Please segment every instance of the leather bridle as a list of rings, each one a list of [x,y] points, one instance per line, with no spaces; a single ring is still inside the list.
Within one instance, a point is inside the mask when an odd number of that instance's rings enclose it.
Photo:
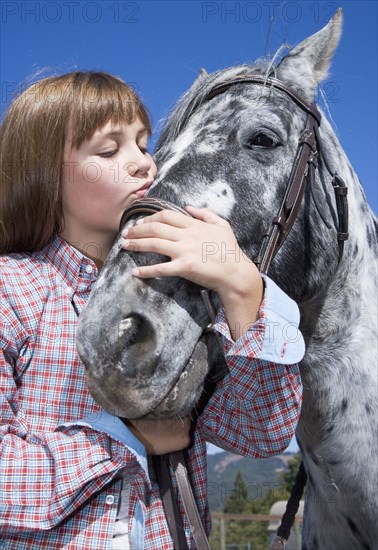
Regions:
[[[342,257],[344,241],[348,238],[348,218],[347,187],[337,173],[331,171],[328,161],[320,147],[319,128],[321,121],[321,115],[315,103],[309,103],[305,100],[294,90],[276,78],[250,74],[237,77],[221,83],[212,88],[206,96],[206,100],[210,100],[226,91],[231,87],[238,84],[257,84],[269,88],[279,89],[291,98],[307,115],[304,128],[299,139],[296,153],[291,172],[289,176],[284,197],[277,215],[273,217],[268,230],[264,236],[257,256],[254,261],[262,273],[268,273],[271,262],[284,242],[292,227],[297,216],[308,181],[313,189],[315,181],[315,171],[317,166],[320,151],[326,168],[332,177],[332,183],[335,193],[338,222],[337,235],[339,250],[339,263]],[[317,203],[315,204],[320,214]]]
[[[208,101],[225,92],[233,86],[239,84],[256,84],[269,88],[274,88],[284,92],[307,114],[305,125],[298,142],[297,150],[288,180],[284,197],[282,201],[277,215],[273,217],[268,230],[264,235],[257,255],[254,261],[262,273],[267,273],[273,259],[283,244],[292,228],[297,217],[308,182],[313,189],[315,180],[315,171],[318,165],[319,152],[322,152],[322,159],[327,170],[332,177],[332,185],[335,193],[338,222],[337,235],[340,263],[343,253],[344,240],[348,239],[348,217],[347,188],[344,182],[336,172],[332,172],[326,157],[320,146],[319,128],[321,121],[321,116],[315,103],[309,103],[301,97],[298,93],[276,78],[250,74],[237,77],[223,82],[213,87],[206,95],[204,101]],[[124,212],[120,224],[120,230],[132,216],[149,215],[166,209],[175,211],[190,216],[188,212],[180,207],[169,202],[160,199],[148,197],[134,201]],[[212,332],[212,324],[215,318],[214,309],[208,290],[204,289],[201,293],[211,321],[206,329],[207,333]],[[214,381],[219,380],[218,375],[213,373]],[[322,221],[329,226],[321,214]],[[316,209],[320,212],[315,200]]]
[[[325,166],[332,178],[332,184],[335,194],[338,223],[337,236],[339,251],[339,264],[343,254],[344,242],[348,237],[348,216],[347,187],[339,175],[331,170],[326,157],[320,147],[319,130],[321,116],[315,104],[309,103],[293,90],[276,78],[251,74],[237,77],[214,86],[207,94],[204,101],[208,101],[230,89],[233,85],[244,84],[255,84],[280,90],[290,97],[307,115],[305,125],[298,142],[296,154],[288,180],[285,194],[277,214],[273,217],[267,232],[263,237],[258,254],[254,261],[262,273],[267,273],[273,259],[283,244],[293,226],[298,214],[307,185],[313,190],[315,182],[315,171],[317,167],[320,153]],[[156,457],[155,465],[167,519],[176,550],[186,550],[187,546],[185,535],[174,496],[169,473],[169,461],[175,473],[178,487],[196,545],[202,550],[210,549],[197,509],[186,468],[184,454],[179,452],[162,457]],[[216,340],[222,352],[222,358],[210,366],[197,410],[197,418],[202,412],[215,389],[217,382],[225,376],[228,370],[223,354],[223,348],[213,327],[215,312],[208,290],[204,289],[201,293],[211,321],[203,333],[208,347],[208,355]],[[165,209],[172,210],[190,216],[185,210],[168,202],[153,198],[143,198],[134,202],[123,214],[120,224],[121,229],[132,216],[149,215]],[[318,207],[314,197],[315,205],[322,220],[329,227]]]
[[[225,92],[231,87],[238,84],[256,84],[269,88],[277,89],[287,94],[307,115],[305,125],[298,142],[296,154],[288,180],[285,194],[277,215],[273,217],[268,230],[264,235],[258,254],[254,261],[262,273],[267,273],[273,259],[289,234],[296,219],[308,181],[313,189],[315,179],[315,171],[318,165],[319,152],[327,170],[332,177],[332,185],[335,193],[337,216],[338,220],[337,235],[339,250],[339,263],[342,257],[344,241],[348,239],[348,216],[347,187],[337,172],[332,171],[325,155],[320,146],[319,128],[321,121],[321,115],[315,103],[309,103],[305,100],[295,91],[274,77],[264,77],[260,75],[244,75],[223,82],[213,87],[205,97],[204,101],[208,101]],[[136,214],[150,214],[165,209],[173,210],[188,214],[185,210],[166,201],[150,198],[136,200],[124,213],[121,219],[120,227],[122,227],[130,217]],[[328,225],[321,214],[322,221]],[[319,206],[315,203],[319,213]]]

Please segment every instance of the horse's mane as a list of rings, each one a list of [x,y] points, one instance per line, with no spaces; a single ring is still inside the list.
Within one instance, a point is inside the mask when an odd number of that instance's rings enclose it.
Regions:
[[[273,72],[274,68],[271,61],[265,59],[257,60],[255,64],[245,64],[220,70],[208,75],[199,76],[194,82],[191,87],[180,99],[168,116],[165,126],[160,135],[157,145],[157,151],[163,143],[168,143],[177,138],[186,125],[193,112],[199,108],[206,100],[208,94],[215,86],[235,77],[249,73],[258,74],[267,77]]]

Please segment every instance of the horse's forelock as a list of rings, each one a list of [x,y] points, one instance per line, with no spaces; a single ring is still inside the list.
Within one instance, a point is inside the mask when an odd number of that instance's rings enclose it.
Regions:
[[[157,144],[157,151],[164,144],[169,143],[177,138],[180,133],[182,132],[193,113],[206,102],[207,97],[214,87],[236,77],[247,74],[254,74],[268,77],[272,69],[272,63],[267,60],[260,60],[253,65],[249,64],[241,65],[217,71],[194,81],[191,87],[181,98],[168,117],[166,124],[161,134]]]

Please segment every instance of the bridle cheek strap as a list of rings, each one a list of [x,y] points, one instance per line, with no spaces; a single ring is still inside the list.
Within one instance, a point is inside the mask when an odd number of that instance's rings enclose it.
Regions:
[[[273,219],[267,232],[263,237],[259,252],[255,260],[256,265],[262,273],[267,273],[269,269],[271,262],[286,239],[296,219],[308,181],[310,171],[313,174],[317,166],[318,155],[315,126],[318,126],[318,118],[309,112],[307,116],[306,124],[298,143],[298,147],[288,182],[284,198],[277,215]]]
[[[277,89],[284,93],[304,111],[307,115],[305,127],[299,140],[297,152],[287,186],[286,192],[278,214],[273,219],[266,233],[263,237],[262,243],[255,261],[261,272],[268,273],[271,262],[284,242],[293,225],[299,210],[300,206],[308,181],[315,178],[314,174],[317,166],[320,146],[319,131],[318,131],[321,121],[321,115],[315,103],[309,103],[304,99],[292,88],[274,77],[255,74],[245,74],[215,85],[207,94],[205,99],[208,101],[225,92],[232,86],[242,84],[256,84],[262,86],[266,89]],[[330,169],[326,157],[322,153],[322,158],[329,173],[332,177],[332,183],[335,193],[338,222],[337,235],[339,250],[339,264],[343,254],[344,242],[348,237],[348,216],[347,187],[340,177]],[[322,213],[318,210],[323,221]]]

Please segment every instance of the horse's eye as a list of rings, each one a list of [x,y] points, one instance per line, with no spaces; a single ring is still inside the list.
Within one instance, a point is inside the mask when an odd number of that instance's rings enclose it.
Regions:
[[[257,133],[250,141],[250,146],[256,147],[267,148],[271,148],[278,144],[273,140],[273,138],[263,133]]]
[[[261,128],[256,127],[252,128],[248,125],[240,131],[240,140],[241,144],[245,149],[254,150],[257,154],[272,151],[283,145],[284,141],[281,135],[273,129],[260,127]]]

